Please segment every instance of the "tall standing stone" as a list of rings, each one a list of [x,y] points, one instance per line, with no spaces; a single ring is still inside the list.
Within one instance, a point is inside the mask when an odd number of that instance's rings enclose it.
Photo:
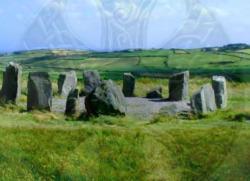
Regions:
[[[205,114],[209,112],[213,112],[217,110],[217,108],[215,100],[215,96],[214,91],[211,85],[210,84],[206,84],[197,92],[192,96],[191,101],[191,106],[194,112],[197,113],[201,114]]]
[[[1,99],[1,102],[6,103],[16,103],[21,94],[21,78],[22,70],[21,66],[12,62],[10,62],[5,71],[3,74],[3,82],[0,99]]]
[[[30,73],[28,79],[28,88],[27,103],[27,107],[28,111],[35,110],[44,110],[51,111],[52,105],[52,86],[48,73],[42,72],[33,72],[35,73]]]
[[[71,90],[74,90],[77,86],[77,78],[76,73],[75,71],[71,71],[64,74],[60,74],[59,76],[58,83],[58,93],[62,96],[67,97]]]
[[[71,90],[67,98],[66,105],[65,115],[69,116],[73,116],[77,115],[77,114],[79,111],[79,93],[78,89],[73,89],[75,90]]]
[[[84,90],[86,95],[90,94],[91,92],[95,90],[95,88],[99,86],[101,83],[101,79],[99,74],[98,71],[85,71],[83,75],[84,79],[84,86],[85,90]]]
[[[125,97],[130,97],[134,96],[135,82],[135,77],[130,73],[124,73],[123,78],[123,93]]]
[[[183,101],[187,99],[189,95],[189,71],[184,71],[186,72],[177,73],[170,77],[169,82],[169,100],[174,101]]]
[[[97,115],[95,116],[102,115],[125,115],[126,111],[127,104],[124,96],[121,90],[117,87],[113,81],[109,80],[110,81],[102,81],[101,85],[96,88],[93,92],[86,97],[85,101],[85,105],[88,115]]]
[[[213,112],[217,110],[217,108],[215,100],[215,96],[214,91],[211,85],[209,84],[207,84],[202,87],[202,88],[204,91],[206,105],[207,109],[209,112]]]
[[[191,106],[193,111],[198,114],[206,114],[208,112],[207,109],[205,100],[205,96],[204,89],[202,89],[193,94],[192,98],[191,99]]]
[[[228,96],[226,82],[226,78],[222,76],[213,76],[212,79],[212,84],[215,94],[215,98],[217,107],[221,109],[223,109],[227,107],[227,102]]]

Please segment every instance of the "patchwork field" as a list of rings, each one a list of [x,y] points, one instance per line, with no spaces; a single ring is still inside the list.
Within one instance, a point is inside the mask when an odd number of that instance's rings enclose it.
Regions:
[[[229,79],[240,81],[250,81],[250,56],[249,49],[240,50],[216,51],[204,51],[200,49],[194,49],[192,50],[140,50],[116,52],[95,52],[81,51],[59,50],[45,50],[22,52],[17,52],[10,54],[5,54],[0,57],[0,68],[2,69],[6,66],[8,62],[13,61],[22,64],[25,71],[48,71],[56,75],[58,72],[70,70],[76,70],[80,75],[83,70],[90,69],[99,70],[105,78],[120,79],[123,72],[132,72],[139,75],[161,76],[166,76],[173,72],[177,72],[183,70],[190,70],[193,75],[212,75],[217,73],[225,75]]]
[[[0,180],[175,180],[250,180],[250,156],[250,85],[248,77],[250,70],[250,62],[247,50],[226,52],[206,52],[199,50],[160,50],[106,53],[62,51],[49,51],[24,52],[0,56],[1,71],[9,61],[14,61],[22,64],[24,68],[22,95],[19,106],[7,105],[0,108]],[[88,69],[98,69],[104,78],[113,78],[120,87],[122,85],[121,76],[124,71],[134,72],[137,76],[136,89],[135,94],[142,98],[149,89],[159,86],[163,87],[163,96],[168,98],[168,81],[167,76],[171,73],[187,69],[191,71],[190,90],[190,95],[206,83],[210,83],[210,75],[215,74],[226,75],[228,79],[229,103],[228,108],[205,116],[171,117],[159,115],[150,120],[146,120],[133,117],[117,117],[103,116],[86,120],[78,120],[70,119],[59,113],[37,112],[26,113],[27,75],[28,71],[49,71],[53,82],[54,96],[57,97],[56,80],[59,72],[73,69],[78,72],[79,88],[82,88],[82,71]]]

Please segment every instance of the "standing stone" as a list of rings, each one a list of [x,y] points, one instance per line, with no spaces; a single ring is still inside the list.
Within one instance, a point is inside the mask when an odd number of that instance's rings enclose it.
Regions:
[[[79,93],[78,89],[73,89],[75,90],[71,90],[67,98],[66,105],[65,115],[69,116],[73,116],[78,114],[77,113],[79,112]]]
[[[5,71],[3,74],[3,83],[2,87],[1,94],[0,98],[2,103],[16,103],[21,94],[21,78],[22,70],[21,66],[12,62],[10,62]]]
[[[228,95],[227,90],[226,81],[225,77],[221,76],[213,76],[212,80],[212,84],[215,94],[216,104],[218,108],[223,109],[227,107],[227,103]]]
[[[217,108],[215,100],[215,96],[214,91],[211,85],[209,84],[207,84],[202,87],[202,88],[204,91],[206,105],[207,109],[209,112],[213,112],[217,110]]]
[[[157,98],[155,99],[160,98],[162,98],[162,88],[160,87],[155,89],[154,89],[148,92],[146,96],[146,98],[152,99]]]
[[[52,105],[52,86],[48,73],[42,72],[33,72],[35,73],[30,73],[28,79],[28,88],[27,103],[27,107],[28,111],[35,110],[44,110],[51,111]]]
[[[126,101],[124,96],[121,90],[117,87],[113,81],[109,80],[110,81],[103,81],[100,86],[97,87],[92,93],[87,96],[85,100],[85,104],[88,116],[89,115],[97,115],[95,116],[102,115],[125,115],[126,109]]]
[[[101,79],[99,74],[98,71],[85,71],[83,76],[84,78],[85,94],[87,95],[91,93],[91,92],[95,90],[95,88],[99,86],[101,83]]]
[[[194,94],[191,99],[191,106],[194,112],[194,113],[199,114],[206,114],[208,112],[207,109],[205,99],[204,89],[202,89],[200,90],[195,93]]]
[[[169,100],[172,101],[183,101],[187,99],[189,95],[189,71],[184,71],[186,72],[177,73],[170,77],[169,84]]]
[[[75,89],[77,86],[77,78],[76,73],[75,71],[71,71],[65,74],[61,74],[59,75],[58,84],[58,93],[62,96],[67,97],[70,91]]]
[[[194,112],[197,113],[201,114],[205,114],[209,112],[213,112],[217,110],[217,107],[215,101],[215,96],[214,91],[211,85],[210,84],[206,84],[208,85],[205,85],[197,92],[192,96],[191,101],[191,106]]]
[[[124,73],[123,78],[123,93],[125,97],[132,97],[134,96],[135,82],[135,77],[130,73]]]

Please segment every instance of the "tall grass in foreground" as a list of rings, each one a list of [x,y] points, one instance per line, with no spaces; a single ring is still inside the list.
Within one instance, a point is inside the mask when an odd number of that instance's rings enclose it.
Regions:
[[[60,124],[60,120],[52,117],[43,123],[34,121],[31,115],[21,115],[18,119],[23,118],[23,123],[14,124],[14,120],[9,120],[12,116],[5,115],[5,121],[10,124],[0,126],[0,175],[2,180],[239,180],[237,179],[248,180],[250,177],[249,171],[250,159],[250,154],[248,150],[250,149],[250,127],[248,123],[235,122],[229,121],[216,121],[211,118],[205,118],[202,122],[196,121],[170,120],[163,117],[159,121],[148,124],[147,122],[137,123],[131,118],[120,118],[102,117],[93,119],[92,122],[83,123],[79,123],[64,122]],[[53,120],[59,123],[54,125],[49,121]]]
[[[137,180],[169,180],[173,181],[184,180],[250,180],[250,124],[247,120],[250,120],[250,84],[236,83],[228,83],[230,99],[228,109],[200,117],[192,116],[188,118],[176,117],[158,116],[149,121],[141,120],[131,117],[114,117],[104,116],[97,118],[91,118],[88,122],[71,120],[67,121],[63,114],[40,112],[29,113],[25,111],[25,105],[16,106],[8,105],[0,108],[0,180]],[[167,97],[167,80],[159,79],[139,78],[137,82],[136,92],[137,96],[145,96],[146,90],[162,84],[164,90],[164,96]],[[204,79],[192,78],[190,85],[190,94],[211,79]],[[26,95],[22,94],[22,103],[26,102]]]

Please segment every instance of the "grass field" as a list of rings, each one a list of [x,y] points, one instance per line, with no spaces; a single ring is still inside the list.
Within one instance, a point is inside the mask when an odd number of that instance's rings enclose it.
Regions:
[[[80,74],[83,70],[90,69],[95,69],[100,71],[104,77],[115,79],[120,79],[123,72],[133,72],[136,74],[141,75],[150,74],[151,76],[155,75],[166,76],[174,72],[189,69],[193,75],[210,75],[218,73],[225,75],[230,79],[241,81],[250,81],[250,58],[249,49],[231,51],[202,51],[199,49],[195,49],[191,50],[141,50],[104,53],[98,52],[79,51],[61,50],[46,50],[22,52],[18,52],[0,56],[0,70],[4,68],[8,62],[13,61],[22,64],[26,72],[31,71],[43,71],[56,72],[56,73],[69,70],[75,70]]]
[[[228,82],[229,96],[229,105],[227,109],[201,117],[191,116],[187,118],[177,117],[157,116],[151,120],[143,120],[132,117],[115,117],[103,116],[85,121],[73,120],[56,113],[39,112],[27,113],[24,105],[16,106],[8,105],[0,108],[0,180],[169,180],[174,181],[185,180],[226,180],[250,180],[250,141],[250,82],[237,82],[232,80]],[[153,51],[123,52],[110,53],[72,52],[51,51],[47,52],[30,52],[8,55],[1,57],[2,68],[10,61],[22,62],[24,68],[23,85],[21,103],[26,103],[26,77],[28,71],[40,70],[49,71],[52,77],[54,88],[58,72],[67,70],[72,68],[78,71],[79,77],[82,71],[89,68],[101,70],[105,78],[114,78],[121,87],[121,71],[130,71],[158,75],[161,69],[164,74],[183,69],[190,69],[193,73],[190,82],[190,95],[202,85],[210,81],[210,77],[202,77],[211,73],[221,74],[225,71],[236,74],[249,71],[247,66],[249,62],[245,55],[230,52],[230,55],[218,55],[218,52],[203,52],[196,50],[183,51],[161,50],[151,50]],[[146,91],[159,85],[163,86],[164,96],[168,97],[168,82],[167,78],[138,77],[136,85],[136,96],[145,96]],[[235,61],[234,66],[229,64],[229,60]],[[220,67],[222,61],[227,62]],[[53,54],[54,58],[49,58]]]

